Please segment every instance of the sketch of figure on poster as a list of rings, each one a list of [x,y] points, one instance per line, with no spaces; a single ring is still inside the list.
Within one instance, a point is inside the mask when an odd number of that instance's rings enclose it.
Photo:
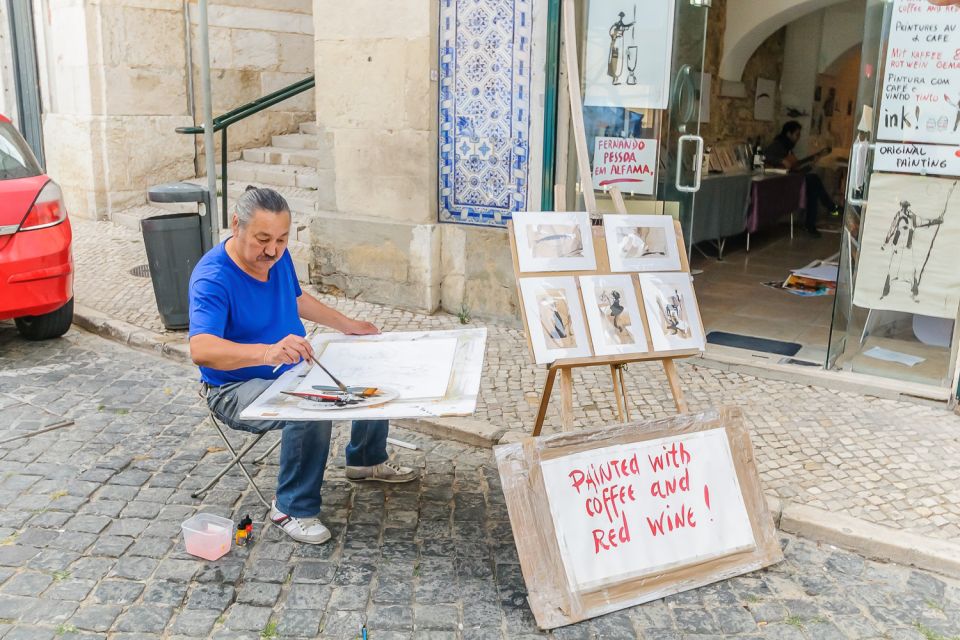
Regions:
[[[584,68],[585,80],[584,105],[665,109],[668,102],[673,34],[674,0],[592,0],[589,5],[586,51]]]
[[[861,244],[861,255],[854,294],[854,304],[865,308],[899,311],[944,318],[955,318],[960,302],[960,271],[956,270],[955,248],[960,240],[960,189],[957,180],[888,174],[874,174],[871,181]]]

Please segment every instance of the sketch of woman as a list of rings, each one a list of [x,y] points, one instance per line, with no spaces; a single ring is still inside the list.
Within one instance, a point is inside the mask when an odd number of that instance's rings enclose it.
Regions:
[[[635,22],[625,23],[624,20],[625,14],[622,10],[618,15],[618,20],[612,25],[608,31],[611,39],[608,59],[607,74],[612,78],[612,84],[616,85],[620,84],[620,79],[623,69],[623,59],[621,52],[623,49],[623,41],[625,32],[635,24]]]
[[[886,277],[882,292],[881,299],[885,298],[890,292],[892,283],[900,281],[909,283],[911,294],[915,301],[918,297],[920,284],[925,266],[938,235],[934,234],[922,265],[918,265],[918,256],[916,255],[915,234],[918,229],[934,226],[940,227],[943,223],[946,207],[938,218],[926,219],[919,216],[912,210],[910,201],[902,200],[900,204],[900,208],[893,218],[890,228],[881,248],[882,252],[890,248],[891,254]],[[909,263],[906,267],[908,273],[904,274],[904,259],[909,252]]]
[[[619,333],[623,333],[626,329],[621,325],[622,321],[621,317],[624,311],[624,308],[620,301],[621,294],[617,291],[612,291],[611,294],[613,299],[610,305],[610,314],[613,325]]]

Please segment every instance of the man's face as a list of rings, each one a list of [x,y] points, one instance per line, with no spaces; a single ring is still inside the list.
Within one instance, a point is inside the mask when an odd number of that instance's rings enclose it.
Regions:
[[[801,129],[797,129],[787,134],[788,139],[795,144],[797,143],[801,135]]]
[[[234,214],[233,222],[234,246],[239,258],[249,270],[266,277],[270,269],[283,254],[287,244],[290,228],[291,218],[288,212],[276,213],[257,209],[247,225],[240,227],[238,217]]]

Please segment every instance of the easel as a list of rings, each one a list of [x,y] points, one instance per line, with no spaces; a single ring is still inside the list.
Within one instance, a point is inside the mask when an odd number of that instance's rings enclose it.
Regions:
[[[661,361],[678,412],[685,413],[687,408],[674,360],[699,355],[697,349],[610,356],[596,356],[581,358],[559,359],[549,365],[532,436],[540,436],[556,377],[559,373],[561,401],[560,409],[562,430],[569,431],[573,424],[573,369],[594,366],[609,366],[619,420],[624,423],[630,420],[630,402],[625,382],[624,369],[630,363],[657,360]],[[564,47],[570,108],[580,178],[585,206],[592,217],[598,213],[587,149],[576,45],[575,12],[574,0],[563,0]],[[603,227],[593,226],[593,237],[598,269],[589,275],[611,274]],[[679,222],[675,221],[674,226],[680,251],[682,272],[690,273],[690,268]],[[564,185],[558,184],[555,188],[554,211],[566,211],[566,191]],[[615,187],[609,191],[618,214],[627,214],[626,205],[619,190]],[[520,273],[513,228],[510,224],[511,247],[518,290]],[[643,300],[637,289],[637,296],[646,335],[650,336]],[[551,272],[541,274],[525,273],[524,276],[588,275],[581,272]],[[524,324],[528,327],[524,305],[520,304]]]

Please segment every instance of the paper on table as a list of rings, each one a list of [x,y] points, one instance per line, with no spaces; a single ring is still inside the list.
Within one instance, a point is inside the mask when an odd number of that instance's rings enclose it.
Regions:
[[[816,280],[836,282],[838,277],[838,265],[819,265],[821,266],[792,270],[791,272],[796,275]]]
[[[880,347],[874,347],[864,352],[865,356],[881,360],[900,363],[910,367],[925,361],[925,358],[891,350]]]
[[[447,392],[457,344],[456,337],[431,340],[417,340],[382,342],[331,342],[323,351],[319,361],[346,386],[380,386],[398,392],[400,399],[431,398],[442,398]],[[335,384],[319,367],[313,366],[296,390],[300,392],[314,392],[313,385],[329,386]]]

